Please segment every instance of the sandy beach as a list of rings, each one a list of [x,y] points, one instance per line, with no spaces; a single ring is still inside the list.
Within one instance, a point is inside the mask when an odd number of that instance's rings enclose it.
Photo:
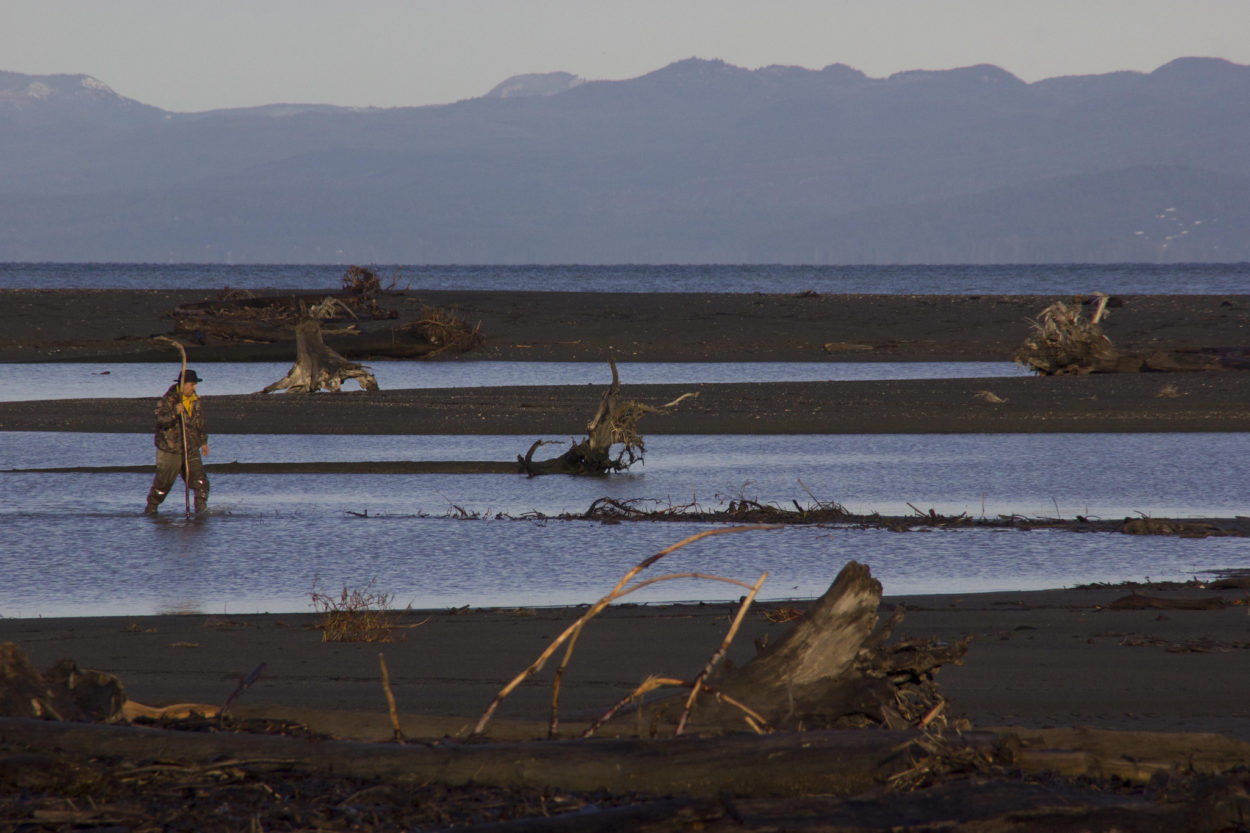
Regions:
[[[238,714],[287,716],[331,733],[360,739],[385,737],[391,732],[376,656],[384,652],[406,733],[416,738],[466,734],[496,693],[581,613],[577,608],[414,610],[397,620],[417,627],[400,631],[402,641],[387,644],[323,643],[317,614],[196,615],[0,621],[0,641],[16,641],[41,669],[64,657],[120,676],[132,698],[151,705],[192,702],[220,705],[249,671],[265,662],[263,677],[239,700]],[[973,636],[965,663],[942,668],[938,679],[956,714],[979,728],[1012,726],[1033,729],[1066,726],[1128,731],[1215,732],[1250,742],[1250,707],[1242,693],[1250,686],[1250,635],[1249,580],[1213,588],[1100,588],[884,599],[883,614],[900,604],[907,610],[900,634],[953,640]],[[611,607],[588,627],[564,681],[562,713],[570,734],[651,674],[690,678],[719,644],[737,607],[717,604],[637,606]],[[544,736],[550,693],[550,668],[507,700],[500,713],[505,736]],[[770,622],[762,605],[740,632],[729,658],[742,662],[754,655],[753,643],[767,634],[775,641],[787,624]],[[1112,604],[1134,593],[1171,601],[1220,600],[1224,606],[1207,609],[1113,609]]]
[[[486,345],[470,352],[436,357],[465,365],[466,387],[435,390],[386,390],[364,395],[350,381],[338,396],[214,396],[211,381],[200,388],[212,410],[214,431],[243,433],[520,434],[576,433],[583,430],[603,391],[597,387],[472,388],[473,361],[679,361],[691,362],[1008,361],[1029,332],[1029,321],[1053,299],[1037,296],[836,296],[493,293],[408,292],[382,299],[399,317],[373,324],[373,329],[396,327],[430,304],[481,327]],[[670,414],[645,421],[646,433],[684,434],[1089,432],[1250,431],[1250,372],[1107,374],[1034,378],[747,384],[633,385],[622,377],[624,396],[659,406],[689,391],[700,394]],[[188,291],[0,290],[0,361],[178,361],[177,352],[151,339],[173,331],[172,309],[213,295]],[[1243,349],[1250,341],[1250,296],[1127,296],[1116,300],[1105,329],[1117,348],[1138,353]],[[0,430],[149,431],[150,403],[145,400],[92,400],[90,409],[74,402],[0,402]],[[293,344],[211,343],[188,345],[189,362],[210,372],[214,361],[294,361]],[[353,335],[326,341],[348,356]],[[350,356],[368,364],[370,355]]]
[[[80,668],[106,669],[120,678],[129,697],[149,705],[223,706],[250,672],[257,678],[231,705],[229,722],[192,718],[129,728],[0,717],[0,783],[13,792],[0,802],[0,818],[11,824],[40,817],[63,823],[124,818],[136,824],[175,819],[207,829],[233,829],[262,818],[266,829],[298,829],[314,816],[364,830],[449,829],[474,822],[484,830],[687,830],[692,816],[710,830],[924,830],[934,828],[1007,831],[1070,829],[1127,830],[1239,830],[1250,756],[1248,581],[1211,586],[1112,588],[884,599],[882,614],[907,606],[898,638],[972,639],[963,663],[941,667],[937,679],[946,704],[941,728],[826,730],[768,735],[704,733],[633,740],[648,728],[626,717],[588,741],[571,738],[650,674],[690,679],[715,651],[736,611],[733,605],[612,606],[588,625],[562,680],[560,738],[546,739],[555,660],[504,699],[482,743],[469,735],[493,697],[581,613],[572,608],[409,611],[396,643],[324,643],[316,614],[228,616],[197,615],[0,621],[0,643],[15,642],[39,668],[71,656]],[[744,663],[760,641],[791,626],[771,620],[785,609],[761,607],[747,617],[728,657]],[[387,814],[359,823],[348,808],[361,802]],[[102,786],[101,778],[140,780],[135,789]],[[162,778],[134,778],[156,766]],[[94,794],[89,813],[75,801]],[[396,724],[407,743],[393,742]]]
[[[606,361],[609,352],[620,361],[1008,361],[1028,334],[1031,321],[1057,297],[1037,295],[884,295],[499,292],[411,290],[381,295],[378,304],[397,315],[394,319],[359,323],[359,330],[396,328],[428,306],[449,311],[471,325],[480,325],[486,345],[455,360],[556,361]],[[211,290],[70,290],[0,289],[0,361],[166,360],[170,349],[150,342],[151,336],[172,333],[174,309],[215,299],[219,293]],[[1127,295],[1112,297],[1104,328],[1115,345],[1129,351],[1245,347],[1250,318],[1250,295]],[[209,343],[191,349],[193,362],[292,359],[290,346]],[[350,336],[333,343],[340,352],[350,353]],[[282,298],[294,292],[275,289],[264,294]]]
[[[150,705],[225,703],[247,673],[264,668],[229,710],[237,720],[287,722],[323,736],[312,759],[308,739],[281,737],[240,740],[171,728],[64,727],[16,717],[0,723],[0,821],[59,830],[93,819],[68,799],[84,782],[34,778],[36,759],[117,777],[129,767],[181,761],[192,769],[233,754],[240,785],[284,784],[315,776],[330,796],[329,777],[354,778],[352,789],[399,790],[425,755],[445,776],[418,776],[423,791],[438,783],[447,818],[408,816],[407,829],[443,829],[472,822],[490,830],[876,829],[1057,830],[1058,806],[1091,829],[1171,829],[1169,818],[1195,818],[1189,829],[1241,829],[1227,819],[1250,819],[1245,773],[1250,765],[1250,582],[1234,578],[1208,585],[1071,588],[1040,592],[894,598],[886,586],[882,614],[905,607],[897,638],[971,639],[964,661],[939,672],[949,741],[963,750],[994,748],[983,760],[890,794],[897,767],[870,788],[810,787],[797,746],[714,746],[621,747],[607,737],[590,754],[622,771],[654,754],[702,761],[700,772],[733,771],[734,754],[790,762],[790,793],[759,773],[758,803],[747,803],[745,782],[710,779],[591,788],[546,758],[548,747],[580,755],[587,741],[543,741],[552,693],[550,667],[504,699],[485,745],[511,756],[500,771],[479,761],[466,777],[444,755],[485,755],[466,735],[496,693],[580,613],[576,608],[408,611],[401,642],[324,643],[317,614],[0,619],[0,643],[12,642],[41,670],[64,658],[118,676],[131,699]],[[482,326],[486,347],[450,360],[604,361],[608,355],[642,361],[1008,361],[1045,298],[976,296],[607,296],[409,292],[388,300],[408,314],[424,303],[443,306]],[[651,433],[1231,432],[1250,431],[1250,374],[1239,372],[1113,374],[1022,379],[632,387],[622,379],[626,396],[658,404],[694,388],[699,399],[642,424]],[[204,385],[215,432],[535,434],[581,432],[602,391],[592,386],[217,397]],[[651,674],[687,679],[696,674],[723,639],[736,608],[728,605],[612,606],[586,629],[562,683],[562,737],[569,737]],[[170,331],[169,309],[205,293],[0,290],[0,361],[177,361],[150,338]],[[1142,296],[1119,299],[1106,330],[1117,346],[1141,351],[1245,348],[1250,297]],[[149,400],[93,400],[90,409],[71,402],[0,402],[0,430],[149,431]],[[740,664],[791,626],[760,606],[747,617],[727,656]],[[192,367],[219,361],[274,360],[282,345],[192,345]],[[358,746],[393,736],[378,655],[384,656],[403,734],[418,744]],[[809,744],[829,768],[859,741],[813,732]],[[281,820],[261,798],[238,802],[267,829],[312,829]],[[600,812],[551,819],[551,800],[566,793]],[[907,746],[927,734],[869,729],[856,736]],[[126,792],[97,788],[101,804],[124,816]],[[504,814],[481,809],[489,790],[509,790]],[[845,801],[853,795],[876,802],[877,816],[855,816]],[[404,825],[356,821],[351,829],[406,829]],[[247,760],[288,760],[280,775]],[[1216,779],[1206,794],[1194,787],[1197,772]],[[897,795],[931,798],[923,811]],[[351,762],[372,759],[368,777]],[[309,798],[290,807],[322,807]]]

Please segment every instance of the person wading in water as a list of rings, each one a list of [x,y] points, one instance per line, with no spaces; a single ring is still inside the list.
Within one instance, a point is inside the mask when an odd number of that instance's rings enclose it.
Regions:
[[[157,449],[156,472],[147,500],[145,512],[153,515],[180,474],[189,490],[195,493],[195,512],[206,511],[209,491],[209,483],[204,471],[202,457],[209,454],[207,429],[202,405],[196,392],[196,386],[201,380],[194,370],[186,370],[181,379],[181,391],[178,378],[160,399],[155,410],[156,421],[155,444]]]

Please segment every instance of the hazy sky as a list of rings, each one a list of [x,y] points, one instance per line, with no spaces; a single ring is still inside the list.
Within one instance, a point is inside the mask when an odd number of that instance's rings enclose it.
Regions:
[[[718,58],[746,69],[781,63],[815,69],[842,62],[877,78],[908,69],[942,69],[981,63],[993,63],[1029,82],[1053,76],[1129,70],[1149,71],[1179,56],[1210,56],[1250,65],[1250,0],[719,0],[352,0],[0,0],[0,69],[29,74],[86,73],[123,95],[176,112],[288,102],[368,106],[405,106],[448,102],[481,95],[510,75],[564,70],[592,80],[632,78],[686,57]]]

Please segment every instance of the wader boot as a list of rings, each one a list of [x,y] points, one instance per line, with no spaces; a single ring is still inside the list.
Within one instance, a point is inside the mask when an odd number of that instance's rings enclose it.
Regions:
[[[144,513],[151,515],[157,514],[159,505],[162,503],[168,493],[152,488],[147,497]]]
[[[192,477],[190,487],[194,497],[194,512],[199,513],[207,511],[207,503],[209,495],[209,482],[204,472],[202,463],[198,454],[190,460]]]

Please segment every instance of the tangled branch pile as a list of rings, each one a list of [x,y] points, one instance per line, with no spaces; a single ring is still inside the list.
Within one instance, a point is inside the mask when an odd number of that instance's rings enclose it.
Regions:
[[[214,300],[180,305],[170,315],[176,320],[175,331],[195,335],[198,342],[210,336],[229,341],[271,342],[290,338],[294,327],[308,315],[325,321],[380,320],[395,318],[399,313],[381,306],[379,302],[383,289],[377,276],[368,269],[352,265],[342,279],[342,290],[337,293],[305,293],[298,295],[258,296],[248,291],[226,287]]]
[[[399,328],[399,332],[412,334],[435,348],[425,356],[431,356],[444,352],[466,352],[485,345],[485,338],[481,331],[480,323],[472,327],[449,312],[435,307],[423,306],[418,319],[408,323]]]
[[[1032,333],[1013,357],[1016,362],[1042,375],[1084,374],[1115,361],[1117,352],[1103,331],[1100,322],[1106,315],[1108,296],[1101,292],[1093,294],[1099,300],[1091,318],[1085,319],[1083,300],[1078,298],[1069,303],[1057,301],[1044,309],[1032,323]]]
[[[820,501],[804,506],[793,500],[793,508],[742,498],[731,500],[724,507],[706,508],[695,502],[679,505],[640,498],[628,499],[603,497],[596,499],[584,513],[567,513],[560,517],[603,521],[607,522],[653,520],[748,523],[746,524],[805,524],[838,523],[858,520],[845,507],[835,501]]]
[[[380,280],[374,272],[366,268],[353,265],[348,268],[342,279],[341,284],[344,291],[358,296],[363,299],[376,299],[383,290]],[[394,279],[388,289],[393,289],[395,285]]]

